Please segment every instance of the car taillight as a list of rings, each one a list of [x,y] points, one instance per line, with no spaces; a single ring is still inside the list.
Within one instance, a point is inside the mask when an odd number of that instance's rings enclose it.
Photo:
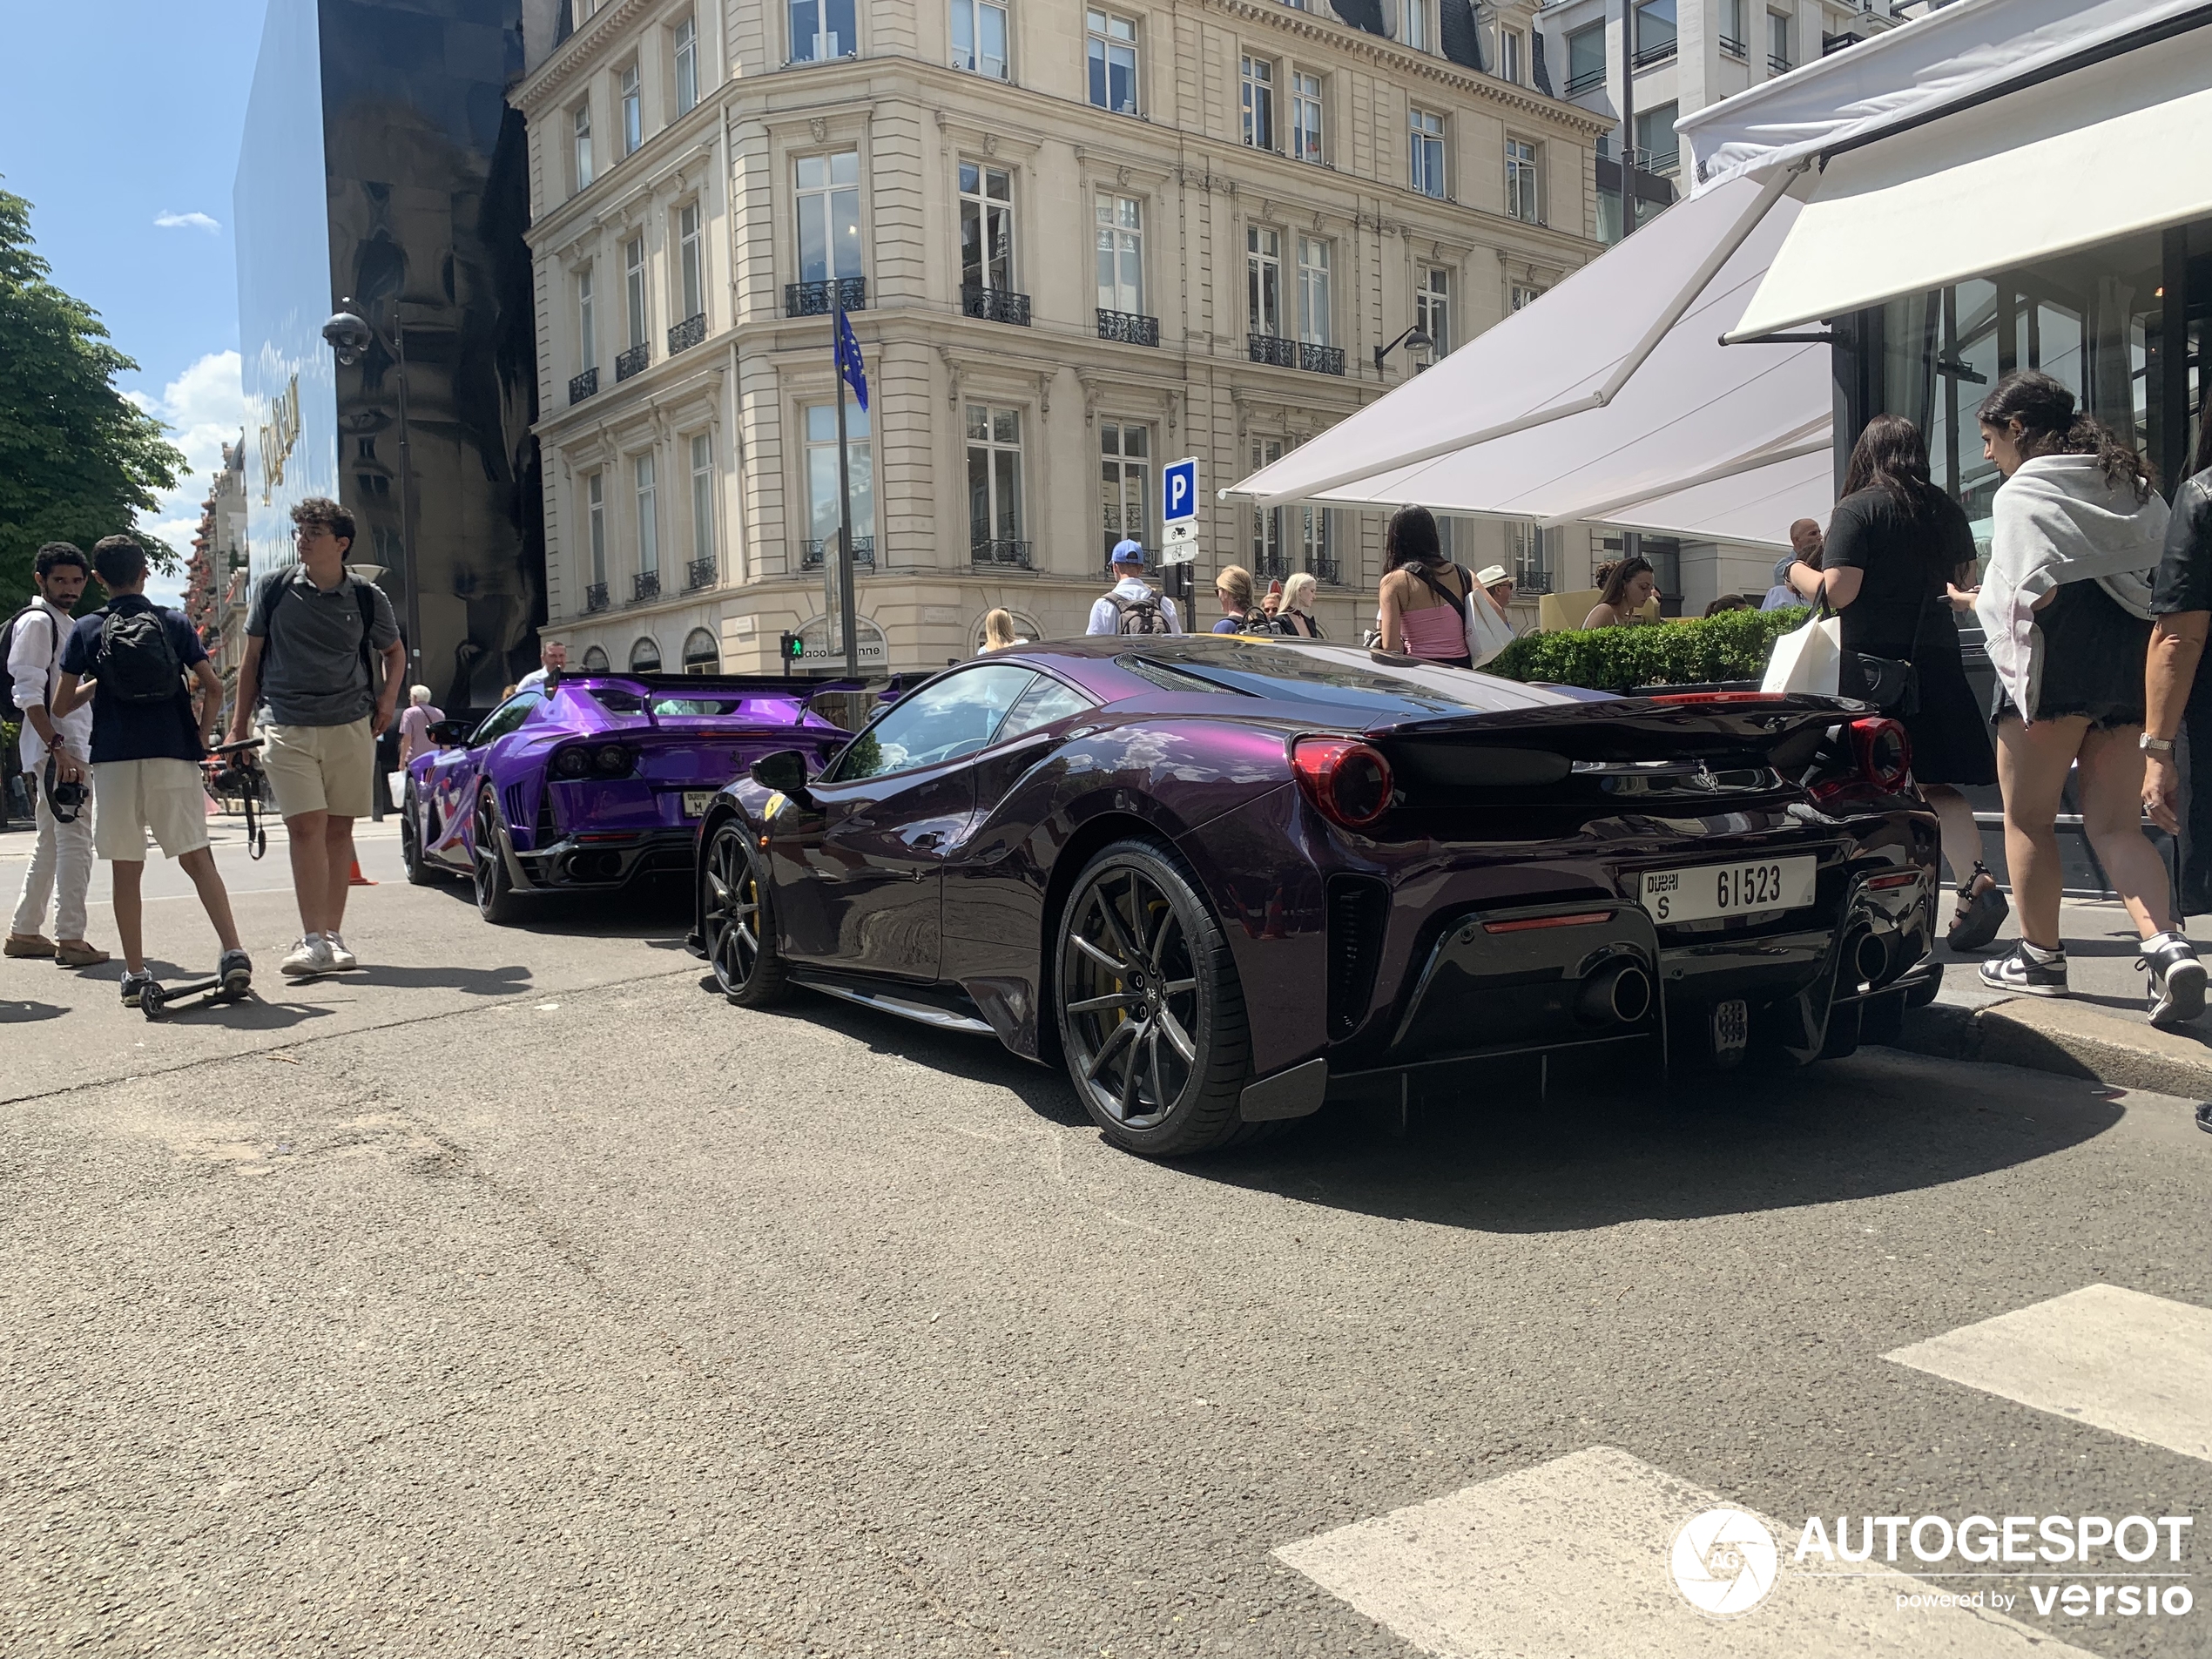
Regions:
[[[589,751],[577,748],[563,749],[554,758],[550,770],[556,779],[573,779],[588,776],[591,769],[591,759]]]
[[[1900,722],[1885,717],[1869,717],[1852,721],[1848,728],[1853,753],[1863,779],[1885,792],[1894,792],[1910,783],[1912,759],[1909,736]]]
[[[1393,785],[1390,766],[1382,754],[1366,744],[1352,739],[1312,737],[1296,739],[1292,751],[1292,764],[1301,787],[1318,809],[1333,822],[1349,828],[1366,827],[1380,819],[1391,805]]]

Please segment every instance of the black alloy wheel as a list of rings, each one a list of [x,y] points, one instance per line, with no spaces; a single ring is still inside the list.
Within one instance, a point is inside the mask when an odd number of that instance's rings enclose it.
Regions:
[[[1244,1123],[1237,1107],[1251,1064],[1245,1006],[1224,936],[1193,881],[1166,848],[1132,840],[1103,848],[1080,875],[1059,921],[1057,960],[1059,1029],[1070,1077],[1089,1115],[1109,1140],[1129,1150],[1156,1157],[1187,1155],[1257,1137],[1274,1125]]]
[[[424,855],[421,833],[416,818],[422,808],[411,781],[406,788],[401,802],[400,835],[403,868],[408,880],[413,885],[433,885],[440,874],[428,861]]]
[[[516,920],[519,905],[501,846],[499,809],[489,786],[480,795],[472,838],[472,871],[475,901],[481,915],[489,923],[503,926]]]
[[[717,826],[702,863],[700,903],[701,938],[717,983],[730,1001],[746,1007],[765,1007],[782,1000],[786,989],[785,966],[775,947],[768,897],[745,823],[732,818]]]

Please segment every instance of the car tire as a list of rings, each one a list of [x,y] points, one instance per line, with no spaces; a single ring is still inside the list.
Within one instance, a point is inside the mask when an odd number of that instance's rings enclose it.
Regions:
[[[744,822],[732,817],[718,824],[710,838],[701,863],[699,903],[700,938],[718,985],[731,1003],[760,1008],[782,1001],[788,990],[786,968],[776,945],[770,890],[762,878],[750,834]]]
[[[1055,929],[1053,965],[1056,1023],[1069,1076],[1085,1109],[1108,1140],[1127,1150],[1155,1158],[1187,1156],[1259,1137],[1271,1124],[1246,1124],[1238,1117],[1238,1100],[1251,1072],[1251,1042],[1245,1003],[1224,934],[1193,879],[1172,852],[1150,841],[1130,840],[1109,845],[1092,858],[1074,883]]]
[[[421,833],[417,825],[420,803],[411,782],[404,792],[401,806],[400,840],[403,869],[409,884],[420,886],[435,885],[441,874],[426,859],[423,853]]]
[[[494,793],[487,787],[480,795],[472,839],[472,873],[476,906],[482,919],[492,925],[509,925],[517,920],[520,906],[499,840],[500,813]]]

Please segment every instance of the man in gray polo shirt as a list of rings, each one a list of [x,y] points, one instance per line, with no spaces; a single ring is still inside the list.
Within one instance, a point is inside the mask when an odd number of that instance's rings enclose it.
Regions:
[[[381,590],[348,574],[344,563],[356,530],[353,516],[333,500],[311,496],[292,509],[299,562],[257,578],[251,595],[230,740],[244,740],[257,705],[268,706],[263,759],[286,828],[303,937],[279,967],[296,978],[357,966],[341,934],[354,854],[353,820],[370,812],[376,738],[392,721],[406,658],[391,604]]]

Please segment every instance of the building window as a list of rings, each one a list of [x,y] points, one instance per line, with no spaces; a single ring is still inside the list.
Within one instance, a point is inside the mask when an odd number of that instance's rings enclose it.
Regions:
[[[604,474],[595,470],[586,479],[588,531],[591,583],[604,591],[608,578],[604,493]]]
[[[1273,103],[1275,65],[1268,60],[1246,55],[1241,58],[1242,140],[1245,145],[1270,151],[1275,149]]]
[[[1008,78],[1008,7],[998,0],[950,0],[954,66],[1001,80]]]
[[[699,572],[697,567],[711,566],[716,559],[715,474],[712,440],[710,433],[699,433],[691,437],[691,556],[697,576]]]
[[[1291,510],[1297,514],[1293,529],[1298,540],[1298,567],[1332,583],[1338,579],[1332,555],[1331,514],[1327,509],[1306,504]]]
[[[705,629],[694,629],[688,635],[685,644],[682,671],[687,675],[703,676],[714,674],[719,669],[719,653],[714,637]]]
[[[611,664],[604,648],[595,645],[585,650],[583,659],[583,666],[585,672],[604,674],[609,671]]]
[[[634,152],[642,145],[642,110],[639,71],[637,64],[632,64],[620,71],[620,102],[623,153],[626,156]]]
[[[1442,115],[1413,107],[1409,111],[1409,186],[1416,192],[1441,200],[1447,196],[1445,130]]]
[[[589,186],[593,179],[592,136],[590,108],[587,103],[577,105],[572,112],[574,169],[577,190],[580,191]]]
[[[1508,214],[1527,222],[1541,223],[1541,206],[1535,146],[1533,141],[1507,138],[1505,146],[1506,167],[1506,203]]]
[[[1341,579],[1332,553],[1331,516],[1325,508],[1306,507],[1252,508],[1250,523],[1250,567],[1255,576],[1265,581],[1281,580],[1301,568],[1332,583]],[[1251,449],[1253,471],[1280,459],[1285,448],[1281,439],[1254,440]]]
[[[1137,114],[1137,28],[1134,21],[1101,10],[1087,10],[1087,47],[1089,103],[1117,113]]]
[[[1726,11],[1727,27],[1720,43],[1723,51],[1740,59],[1747,54],[1747,0],[1728,0]]]
[[[631,239],[625,245],[624,254],[625,299],[627,303],[628,345],[632,350],[644,347],[647,336],[647,320],[644,238],[640,236]]]
[[[788,0],[791,63],[831,61],[857,53],[854,0]]]
[[[1095,200],[1097,306],[1100,309],[1134,314],[1144,314],[1142,203],[1136,199],[1101,192]]]
[[[1278,337],[1283,334],[1281,233],[1271,229],[1251,226],[1247,231],[1248,299],[1251,333]]]
[[[1254,507],[1251,513],[1249,566],[1254,576],[1272,580],[1288,573],[1283,550],[1285,509]],[[1251,444],[1252,470],[1256,472],[1282,457],[1285,445],[1280,439],[1255,440]]]
[[[588,371],[596,366],[596,307],[593,266],[587,265],[577,274],[578,370]]]
[[[1676,0],[1641,0],[1636,8],[1636,36],[1635,60],[1638,66],[1662,61],[1676,53],[1677,38]]]
[[[1321,78],[1318,74],[1293,71],[1290,78],[1291,154],[1295,159],[1318,164],[1324,161],[1324,114]]]
[[[1511,84],[1519,84],[1522,82],[1523,37],[1519,31],[1501,28],[1500,34],[1499,72],[1501,78]]]
[[[677,113],[680,116],[696,106],[698,101],[697,34],[695,19],[687,16],[678,23],[674,32],[674,81]]]
[[[662,666],[662,659],[657,642],[650,637],[642,637],[634,642],[631,649],[629,664],[631,671],[641,673],[658,672]]]
[[[637,543],[637,569],[640,575],[657,575],[659,568],[658,523],[656,459],[650,450],[636,456],[634,469]]]
[[[967,454],[971,544],[1019,542],[1022,540],[1021,420],[1018,409],[970,404],[966,412]]]
[[[1514,285],[1510,289],[1510,310],[1518,311],[1534,302],[1545,291],[1541,288],[1531,286]]]
[[[854,150],[799,158],[797,165],[798,244],[800,281],[814,282],[861,275],[859,226],[858,155]]]
[[[1327,346],[1332,343],[1331,292],[1331,244],[1324,239],[1302,234],[1298,236],[1298,339],[1307,344]]]
[[[1541,526],[1532,521],[1518,521],[1510,526],[1509,543],[1514,578],[1518,596],[1537,596],[1550,592],[1550,577],[1545,534]]]
[[[1433,356],[1439,360],[1451,350],[1449,272],[1445,266],[1427,266],[1418,271],[1414,310],[1416,325],[1433,340]]]
[[[1433,0],[1401,0],[1403,14],[1404,43],[1418,51],[1427,51],[1433,49]]]
[[[837,549],[841,521],[835,404],[808,405],[805,412],[806,484],[809,511],[808,538],[826,557]],[[846,469],[852,486],[853,530],[856,556],[865,550],[873,557],[873,458],[870,416],[848,396],[846,401],[847,437]]]
[[[1777,75],[1789,71],[1792,65],[1791,19],[1786,14],[1770,12],[1768,17],[1770,38],[1770,71]]]
[[[963,286],[972,288],[1012,290],[1015,285],[1012,260],[1014,218],[1009,171],[963,161],[958,168]]]
[[[697,202],[687,204],[678,211],[678,263],[683,319],[687,319],[703,314],[705,289],[700,207]]]
[[[1602,23],[1577,30],[1567,37],[1568,78],[1565,86],[1565,95],[1573,98],[1603,86],[1607,79],[1606,26]]]
[[[1635,114],[1636,145],[1641,154],[1640,164],[1647,172],[1673,172],[1678,164],[1678,138],[1674,128],[1678,115],[1678,103],[1669,102]]]
[[[1150,463],[1149,428],[1140,425],[1101,421],[1101,505],[1102,554],[1110,554],[1113,546],[1124,537],[1144,543],[1150,538]]]

